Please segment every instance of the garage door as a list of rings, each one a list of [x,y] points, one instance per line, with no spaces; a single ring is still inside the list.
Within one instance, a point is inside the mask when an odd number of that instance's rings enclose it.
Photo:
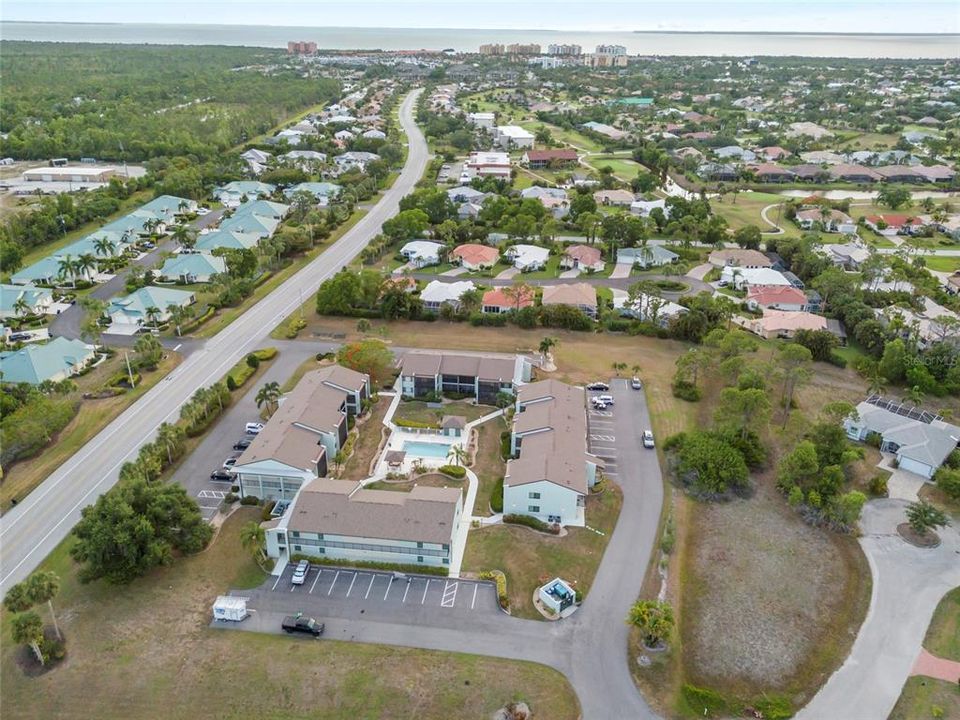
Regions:
[[[929,479],[933,473],[933,469],[930,465],[908,458],[902,456],[898,456],[899,464],[899,468],[916,474]]]

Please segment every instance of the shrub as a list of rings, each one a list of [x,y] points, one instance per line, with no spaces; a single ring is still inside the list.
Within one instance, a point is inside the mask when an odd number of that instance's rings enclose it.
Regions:
[[[875,497],[888,497],[888,479],[886,475],[874,475],[869,482],[868,488],[871,495]]]
[[[296,316],[291,318],[286,327],[284,334],[287,339],[295,339],[298,335],[300,331],[306,327],[306,322],[302,317]]]
[[[445,465],[439,468],[439,472],[452,478],[459,479],[465,478],[466,470],[464,467],[452,465]]]
[[[259,367],[260,361],[256,354],[252,353],[247,355],[245,361],[247,366],[255,370]]]
[[[273,359],[277,355],[278,351],[276,347],[268,347],[266,348],[259,349],[251,353],[260,361],[268,361]]]
[[[276,500],[270,500],[265,503],[262,509],[261,514],[261,518],[263,522],[270,520],[272,511],[276,504]]]
[[[394,422],[398,427],[402,427],[418,429],[439,429],[439,424],[435,423],[399,418],[395,418]]]
[[[847,364],[847,360],[842,356],[835,352],[831,352],[827,358],[827,362],[837,367],[842,368],[846,368]],[[765,715],[766,718],[771,716]]]
[[[795,711],[789,698],[778,695],[765,696],[757,699],[752,702],[753,708],[766,720],[786,720],[794,716]]]
[[[939,489],[952,499],[960,500],[960,471],[949,467],[941,467],[935,473],[934,478]]]
[[[237,383],[232,375],[228,375],[226,383],[228,389],[232,392],[238,389]]]
[[[240,504],[246,506],[255,506],[260,504],[260,499],[254,496],[249,495],[242,498],[241,497]]]
[[[694,715],[713,716],[736,714],[736,709],[732,707],[728,699],[718,692],[704,688],[700,688],[688,683],[682,686],[681,694]]]
[[[502,460],[508,460],[511,456],[511,434],[508,430],[501,433],[500,440],[500,452]]]
[[[701,400],[701,391],[696,385],[686,380],[677,380],[672,383],[672,394],[676,397],[691,402],[695,402]]]
[[[869,445],[878,449],[881,447],[882,441],[882,437],[879,433],[871,431],[866,435],[864,442]]]
[[[503,523],[523,525],[542,532],[553,534],[559,534],[559,526],[555,524],[551,525],[531,516],[516,514],[508,514],[503,517]]]
[[[399,564],[371,561],[357,561],[342,559],[321,557],[300,553],[294,553],[289,560],[294,563],[305,560],[315,565],[326,565],[340,567],[365,568],[409,573],[448,576],[448,568],[428,565],[410,564]]]
[[[231,505],[239,500],[239,496],[235,492],[231,491],[225,495],[223,499],[223,503],[227,505]]]
[[[493,512],[500,513],[503,511],[503,491],[504,477],[499,477],[494,487],[490,500],[490,507]]]
[[[506,578],[505,574],[499,571],[484,571],[479,574],[480,579],[487,580],[492,580],[496,581],[498,601],[503,609],[509,609],[509,598],[507,594]]]

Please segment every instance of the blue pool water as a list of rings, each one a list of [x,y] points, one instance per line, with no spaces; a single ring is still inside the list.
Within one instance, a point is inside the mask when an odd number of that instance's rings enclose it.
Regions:
[[[449,444],[414,441],[405,441],[403,445],[403,450],[409,455],[417,457],[434,458],[446,458],[449,452]]]

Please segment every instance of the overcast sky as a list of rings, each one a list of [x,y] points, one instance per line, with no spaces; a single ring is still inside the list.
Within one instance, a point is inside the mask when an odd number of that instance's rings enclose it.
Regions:
[[[490,28],[576,30],[778,31],[876,33],[960,33],[960,0],[736,0],[732,2],[696,2],[685,0],[600,0],[596,2],[554,0],[435,0],[431,2],[348,0],[302,0],[298,2],[262,0],[169,0],[162,2],[143,0],[3,0],[2,19],[12,21],[146,23],[199,23],[317,27]]]

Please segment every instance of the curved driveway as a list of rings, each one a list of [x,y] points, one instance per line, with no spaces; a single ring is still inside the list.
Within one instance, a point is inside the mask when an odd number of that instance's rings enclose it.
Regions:
[[[409,155],[400,176],[368,214],[316,259],[293,276],[214,337],[198,346],[180,366],[103,430],[33,492],[0,519],[0,594],[29,574],[70,531],[80,517],[81,509],[115,484],[121,464],[133,458],[141,444],[151,439],[160,423],[176,420],[180,407],[197,388],[209,386],[221,378],[232,365],[263,342],[272,328],[318,289],[320,284],[350,262],[380,230],[382,223],[397,212],[400,199],[411,191],[422,175],[428,160],[428,148],[412,114],[420,89],[410,93],[401,104],[400,119],[409,141]]]

